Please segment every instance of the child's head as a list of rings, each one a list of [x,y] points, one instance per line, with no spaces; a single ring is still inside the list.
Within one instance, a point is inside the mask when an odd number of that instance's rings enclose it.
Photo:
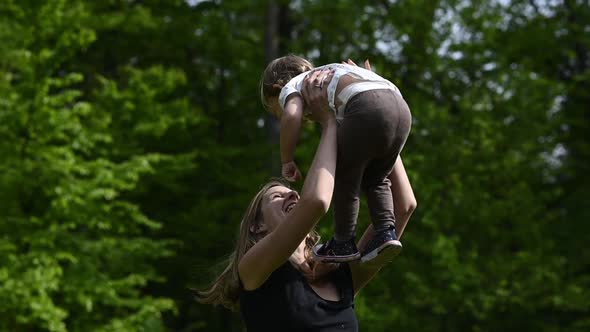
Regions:
[[[283,86],[296,76],[302,73],[313,69],[313,65],[307,60],[301,57],[293,55],[288,55],[276,59],[269,63],[263,73],[262,78],[260,83],[261,99],[263,105],[268,111],[272,100],[272,101],[277,100]]]

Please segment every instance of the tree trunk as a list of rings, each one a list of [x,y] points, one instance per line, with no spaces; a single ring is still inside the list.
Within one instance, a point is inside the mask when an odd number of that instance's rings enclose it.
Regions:
[[[286,51],[286,46],[288,43],[290,32],[290,27],[287,23],[288,11],[288,5],[278,4],[274,1],[269,1],[266,13],[264,39],[265,59],[267,64],[281,55]],[[276,118],[267,112],[264,118],[267,130],[267,140],[272,149],[270,166],[272,176],[280,176],[280,171],[279,132],[280,131],[279,122]]]

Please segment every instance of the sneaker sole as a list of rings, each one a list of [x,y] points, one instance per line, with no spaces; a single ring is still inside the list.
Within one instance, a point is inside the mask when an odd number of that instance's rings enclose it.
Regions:
[[[403,248],[401,242],[397,240],[393,240],[384,243],[379,247],[372,251],[366,254],[361,257],[361,263],[366,264],[377,267],[389,262],[399,254]]]
[[[317,254],[316,251],[320,249],[322,245],[320,244],[314,247],[312,251],[315,260],[320,262],[327,263],[341,263],[354,261],[360,259],[361,257],[360,253],[352,254],[354,255],[340,256],[322,256]]]

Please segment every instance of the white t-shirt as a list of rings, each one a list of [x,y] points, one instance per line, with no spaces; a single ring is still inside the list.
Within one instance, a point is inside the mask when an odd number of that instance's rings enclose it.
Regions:
[[[401,95],[400,91],[394,84],[373,72],[360,67],[344,64],[333,63],[315,68],[312,70],[329,69],[335,69],[334,75],[327,89],[327,95],[330,108],[334,111],[338,120],[342,119],[344,109],[349,99],[360,92],[377,89],[389,89]],[[300,94],[302,86],[303,80],[310,71],[308,71],[298,75],[289,81],[282,89],[279,95],[279,105],[284,109],[287,97],[294,93]],[[362,80],[349,85],[343,89],[338,96],[335,96],[336,89],[340,77],[347,74]],[[337,109],[335,105],[335,98],[337,97],[341,105]]]

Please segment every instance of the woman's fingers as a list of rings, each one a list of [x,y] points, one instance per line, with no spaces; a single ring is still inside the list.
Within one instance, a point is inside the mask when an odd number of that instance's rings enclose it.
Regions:
[[[303,87],[302,91],[305,101],[308,101],[309,97],[313,91],[313,90],[315,86],[315,81],[316,81],[319,74],[319,72],[317,71],[313,71],[305,77],[303,81]]]
[[[354,66],[357,66],[355,62],[354,63],[351,59],[347,59],[345,62],[343,59],[342,64],[346,64]]]
[[[313,85],[316,88],[320,88],[320,90],[323,86],[323,80],[328,71],[324,70],[318,70],[313,72],[311,77],[310,80]]]
[[[323,69],[319,70],[314,70],[311,72],[304,78],[304,82],[310,83],[314,85],[312,86],[319,87],[323,87],[323,83],[327,77],[332,71],[331,69]]]
[[[323,90],[325,87],[327,90],[327,87],[331,80],[334,74],[334,71],[332,70],[324,70],[322,71],[320,87]]]
[[[303,87],[302,91],[303,97],[307,104],[313,103],[319,98],[325,90],[333,75],[332,71],[328,69],[324,69],[322,70],[316,70],[312,72],[304,78],[303,83]]]
[[[346,64],[354,66],[358,66],[355,62],[350,59],[346,60],[348,61],[342,61],[343,64]],[[367,58],[364,62],[364,68],[368,70],[371,70],[371,66],[370,63],[368,59]]]

